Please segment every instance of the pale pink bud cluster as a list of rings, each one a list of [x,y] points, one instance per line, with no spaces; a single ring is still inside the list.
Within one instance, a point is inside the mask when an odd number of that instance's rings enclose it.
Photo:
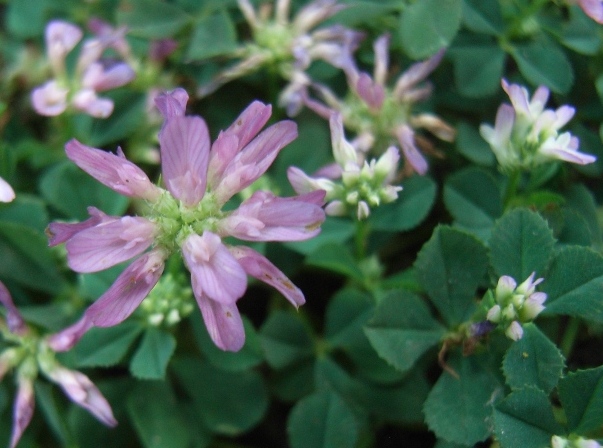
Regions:
[[[246,241],[296,241],[308,239],[318,234],[325,215],[322,208],[325,192],[320,190],[289,198],[277,197],[270,192],[257,191],[235,210],[221,211],[225,203],[264,174],[282,148],[297,137],[296,124],[290,121],[281,121],[260,132],[271,116],[271,107],[255,101],[212,143],[204,120],[198,116],[185,116],[188,95],[182,88],[156,98],[156,103],[165,120],[159,134],[162,175],[165,189],[153,185],[144,172],[125,158],[120,150],[117,155],[86,146],[73,139],[66,146],[67,156],[86,172],[118,193],[147,201],[150,210],[146,216],[109,216],[94,208],[90,208],[90,219],[78,224],[53,223],[49,225],[50,246],[65,242],[69,267],[78,272],[96,272],[130,259],[135,259],[100,298],[87,309],[79,321],[49,339],[54,350],[66,350],[73,346],[89,328],[114,326],[122,322],[135,310],[161,277],[167,259],[172,253],[180,252],[191,275],[192,289],[210,335],[217,346],[224,350],[237,351],[243,346],[245,338],[242,321],[236,305],[247,288],[247,274],[277,288],[296,308],[305,302],[302,292],[264,256],[249,247],[225,244],[222,238],[230,236]]]
[[[300,169],[296,167],[289,167],[287,174],[290,182],[297,193],[301,194],[319,190],[325,190],[328,203],[325,210],[328,215],[339,216],[345,215],[351,212],[361,221],[369,216],[371,207],[376,207],[383,203],[395,202],[402,187],[391,185],[398,170],[399,153],[397,148],[391,146],[377,159],[365,160],[365,154],[355,148],[345,137],[341,115],[335,112],[330,119],[331,139],[334,158],[336,163],[322,168],[313,176],[308,176]]]
[[[358,134],[359,149],[366,151],[375,146],[380,147],[399,146],[409,167],[420,174],[425,174],[428,168],[427,161],[419,149],[422,140],[415,138],[415,129],[425,129],[444,141],[453,141],[455,137],[454,129],[434,114],[412,114],[412,107],[415,103],[425,100],[431,93],[431,85],[422,83],[426,78],[439,64],[444,54],[444,49],[425,61],[416,63],[403,72],[391,88],[387,85],[389,65],[389,35],[383,35],[374,43],[375,60],[373,76],[359,70],[352,58],[347,58],[341,65],[346,74],[350,93],[347,98],[341,100],[326,86],[316,83],[311,85],[323,102],[318,101],[306,95],[302,96],[305,105],[323,117],[328,119],[333,112],[342,113],[344,126]],[[423,150],[430,150],[430,145],[423,145]]]
[[[28,328],[16,307],[6,287],[0,281],[0,303],[6,308],[6,322],[0,319],[0,328],[5,340],[9,343],[9,347],[0,354],[0,381],[9,370],[15,370],[15,375],[17,382],[17,392],[13,409],[13,425],[10,444],[11,448],[15,448],[32,418],[35,406],[34,383],[39,370],[51,381],[60,386],[72,401],[87,410],[100,421],[109,426],[115,426],[117,422],[114,417],[110,405],[99,390],[86,375],[80,372],[68,369],[58,364],[46,341],[40,338]],[[31,352],[34,346],[36,351]]]
[[[522,283],[518,287],[515,280],[509,276],[502,276],[499,280],[494,293],[494,299],[495,303],[487,312],[487,320],[498,325],[505,330],[505,334],[512,340],[518,340],[522,338],[523,334],[522,324],[533,321],[544,308],[544,303],[548,297],[545,292],[535,292],[536,286],[542,282],[543,278],[534,280],[535,271]]]
[[[481,136],[490,144],[502,170],[530,169],[538,165],[555,160],[559,160],[582,165],[593,163],[596,157],[578,151],[579,139],[568,132],[559,133],[560,129],[570,121],[576,111],[573,107],[564,105],[554,110],[545,108],[550,92],[545,86],[540,86],[535,92],[531,98],[526,88],[515,84],[509,84],[504,78],[501,85],[511,100],[511,105],[505,103],[500,106],[497,113],[494,127],[483,123],[480,127]]]
[[[129,47],[124,37],[125,29],[115,30],[100,20],[91,20],[91,28],[97,33],[97,37],[85,40],[80,51],[74,74],[67,72],[65,61],[67,56],[83,38],[83,32],[79,27],[61,20],[53,20],[46,26],[45,37],[48,58],[54,78],[33,90],[31,96],[33,108],[41,115],[50,116],[60,115],[70,107],[97,118],[105,118],[112,114],[114,105],[111,99],[99,97],[98,93],[122,86],[133,80],[135,76],[133,69],[126,62],[117,62],[101,58],[106,49],[113,48],[123,56],[129,55]]]

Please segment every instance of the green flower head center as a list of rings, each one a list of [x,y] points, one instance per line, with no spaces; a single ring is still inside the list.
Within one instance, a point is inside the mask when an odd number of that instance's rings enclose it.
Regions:
[[[385,193],[383,187],[383,179],[373,174],[365,167],[358,173],[344,173],[342,178],[343,188],[340,194],[340,199],[349,205],[356,206],[361,201],[366,202],[369,206],[374,207],[379,205],[383,202],[388,202],[388,197]]]
[[[221,211],[221,207],[216,201],[214,195],[208,191],[203,198],[196,206],[188,207],[165,191],[158,201],[154,203],[146,217],[157,225],[158,231],[155,239],[156,246],[160,246],[171,252],[176,251],[182,244],[186,238],[192,234],[201,234],[205,231],[217,232],[219,221],[227,214]]]
[[[543,143],[550,137],[557,137],[557,133],[546,128],[541,129],[538,133],[534,132],[533,123],[529,120],[521,116],[516,119],[510,139],[508,142],[508,149],[502,154],[507,168],[518,168],[529,169],[539,164],[539,150]]]
[[[254,43],[252,53],[261,53],[266,55],[269,64],[274,65],[279,65],[285,63],[291,63],[294,59],[291,51],[295,37],[291,26],[287,24],[281,24],[274,22],[267,22],[261,27],[254,30]]]
[[[411,104],[399,103],[389,89],[385,89],[385,98],[382,105],[378,110],[370,108],[368,104],[353,92],[348,94],[344,100],[341,112],[343,116],[343,120],[347,128],[358,134],[367,133],[371,134],[375,139],[374,147],[384,150],[393,143],[395,142],[395,129],[403,124],[408,124],[411,110]]]

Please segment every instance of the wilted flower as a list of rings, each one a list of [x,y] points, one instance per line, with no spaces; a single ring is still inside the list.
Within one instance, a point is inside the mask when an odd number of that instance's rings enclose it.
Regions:
[[[199,89],[198,95],[206,96],[233,79],[253,73],[262,68],[269,68],[290,83],[284,90],[279,102],[292,113],[298,111],[302,104],[300,93],[311,81],[304,71],[316,60],[323,60],[337,67],[341,67],[347,63],[362,37],[361,33],[336,25],[312,31],[318,25],[346,7],[338,4],[336,0],[316,0],[302,7],[293,19],[289,20],[291,0],[275,0],[273,17],[271,19],[271,8],[266,3],[256,12],[249,0],[238,0],[239,7],[251,29],[252,41],[245,44],[233,52],[233,56],[242,59],[237,64],[221,73],[213,81]]]
[[[430,85],[419,85],[438,65],[444,54],[443,49],[426,61],[416,63],[403,72],[391,89],[386,84],[389,65],[389,35],[383,35],[374,43],[375,63],[373,77],[357,68],[350,57],[342,67],[346,74],[350,92],[344,100],[340,100],[325,86],[313,82],[312,86],[324,102],[324,104],[304,95],[304,104],[326,119],[336,110],[342,114],[344,126],[356,133],[357,138],[354,144],[358,149],[366,151],[373,147],[383,148],[395,145],[400,147],[410,168],[420,174],[425,174],[428,167],[427,162],[417,147],[433,151],[430,144],[415,136],[414,129],[423,128],[445,141],[453,141],[455,137],[455,130],[436,116],[428,113],[412,114],[412,108],[414,104],[427,98],[431,92]]]
[[[397,171],[399,158],[399,153],[396,147],[390,147],[377,159],[366,161],[365,154],[357,150],[345,138],[341,115],[335,112],[330,119],[331,137],[333,152],[336,163],[323,168],[313,177],[307,176],[301,169],[294,167],[290,167],[287,173],[290,182],[297,193],[302,194],[325,189],[328,203],[325,210],[328,215],[344,215],[352,211],[360,221],[369,216],[371,207],[376,207],[383,203],[387,203],[395,201],[402,187],[391,185]]]
[[[229,236],[248,241],[293,241],[309,239],[319,233],[323,217],[324,190],[289,198],[279,198],[268,192],[257,191],[234,210],[221,210],[225,203],[264,174],[282,148],[297,136],[296,124],[290,121],[280,121],[257,135],[271,115],[271,107],[256,101],[246,108],[234,123],[211,144],[206,124],[200,116],[184,116],[188,96],[183,89],[157,97],[156,104],[166,120],[159,134],[163,180],[167,189],[154,186],[142,170],[127,160],[120,149],[117,155],[86,146],[73,139],[66,146],[67,156],[86,172],[119,193],[148,201],[148,211],[144,217],[110,216],[90,207],[90,219],[78,224],[52,223],[49,228],[51,246],[66,242],[69,267],[78,272],[96,272],[138,256],[100,298],[86,310],[80,321],[51,338],[51,346],[57,350],[69,349],[91,326],[106,327],[118,324],[131,314],[159,280],[167,258],[175,252],[180,252],[191,275],[192,289],[212,339],[223,350],[238,351],[244,343],[243,324],[235,303],[245,293],[248,274],[273,286],[297,307],[305,302],[302,292],[261,254],[246,246],[231,246],[223,243],[222,238]]]
[[[0,333],[7,344],[7,348],[0,354],[0,381],[9,370],[14,370],[17,383],[17,393],[14,404],[13,413],[13,426],[10,445],[13,448],[17,445],[24,431],[29,424],[33,415],[35,402],[33,385],[40,371],[50,380],[60,386],[72,401],[87,410],[100,421],[109,426],[113,426],[117,424],[109,404],[102,394],[86,375],[63,367],[56,361],[54,352],[50,348],[46,340],[26,325],[21,315],[15,306],[9,293],[5,286],[0,281],[0,303],[6,308],[6,320],[0,318]]]
[[[31,97],[33,107],[39,114],[47,116],[56,116],[66,111],[69,106],[98,118],[105,118],[112,114],[114,105],[111,99],[98,97],[97,93],[116,88],[128,83],[136,76],[129,64],[101,58],[106,48],[114,47],[126,52],[122,29],[117,34],[101,21],[96,27],[101,36],[84,41],[81,49],[74,74],[68,73],[65,64],[65,59],[82,38],[83,34],[80,28],[70,23],[59,20],[53,20],[46,26],[45,37],[48,57],[54,78],[32,91]]]
[[[502,276],[499,280],[493,294],[487,293],[487,298],[484,304],[487,308],[486,319],[490,322],[496,324],[505,329],[505,333],[510,339],[515,340],[521,339],[523,335],[523,329],[521,324],[529,322],[535,319],[545,307],[543,305],[547,298],[546,292],[535,292],[536,286],[542,282],[543,278],[534,280],[535,271],[521,284],[518,287],[515,280],[509,276]]]
[[[10,202],[15,198],[15,194],[13,189],[12,188],[5,180],[0,177],[0,202]]]
[[[510,98],[512,105],[502,104],[498,109],[494,127],[484,124],[480,125],[480,132],[482,136],[490,145],[497,159],[502,170],[530,169],[538,165],[555,160],[561,160],[582,165],[591,163],[596,160],[595,156],[578,152],[579,139],[568,132],[559,134],[559,130],[568,123],[575,113],[575,108],[565,105],[555,110],[544,108],[550,93],[546,87],[540,86],[530,100],[528,91],[524,87],[514,84],[508,84],[503,78],[502,83],[503,88]]]

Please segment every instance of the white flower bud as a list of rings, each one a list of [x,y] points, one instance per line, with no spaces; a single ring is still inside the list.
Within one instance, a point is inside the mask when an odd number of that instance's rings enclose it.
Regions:
[[[501,309],[500,305],[494,305],[487,313],[487,320],[494,323],[498,323],[500,321],[501,317]]]
[[[520,316],[522,321],[530,321],[537,317],[539,313],[543,311],[546,307],[542,304],[546,301],[547,297],[546,293],[540,292],[536,292],[529,296],[525,301],[523,306],[520,311]]]
[[[504,275],[500,278],[497,284],[495,292],[495,296],[498,303],[502,301],[514,291],[517,285],[515,281],[512,277]]]
[[[516,341],[522,338],[523,334],[523,329],[520,323],[516,321],[513,321],[509,326],[505,332],[506,336],[515,341]]]
[[[156,313],[148,316],[148,321],[151,325],[155,326],[159,326],[163,321],[164,317],[163,314],[159,313]]]
[[[562,437],[555,435],[551,437],[551,448],[568,448],[568,440]]]
[[[517,317],[517,313],[515,307],[511,304],[509,304],[509,305],[502,309],[502,315],[505,319],[512,320],[516,318]]]
[[[370,209],[368,205],[365,201],[361,201],[358,203],[357,216],[359,220],[361,220],[367,218],[370,214]]]
[[[166,321],[169,325],[173,325],[179,322],[181,319],[180,313],[176,309],[172,309],[168,314],[166,317]]]

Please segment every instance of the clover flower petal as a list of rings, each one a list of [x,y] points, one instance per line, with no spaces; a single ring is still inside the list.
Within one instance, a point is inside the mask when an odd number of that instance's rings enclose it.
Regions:
[[[161,190],[152,184],[146,174],[136,165],[128,161],[119,149],[117,155],[98,149],[86,146],[74,139],[66,143],[65,150],[68,158],[72,160],[79,167],[97,180],[120,194],[131,197],[138,197],[151,201],[157,200]]]
[[[209,156],[210,144],[209,133],[204,120],[199,117],[172,117],[167,120],[159,136],[162,162],[162,172],[166,186],[172,195],[188,206],[192,206],[198,204],[204,196],[206,187],[206,175]]]

